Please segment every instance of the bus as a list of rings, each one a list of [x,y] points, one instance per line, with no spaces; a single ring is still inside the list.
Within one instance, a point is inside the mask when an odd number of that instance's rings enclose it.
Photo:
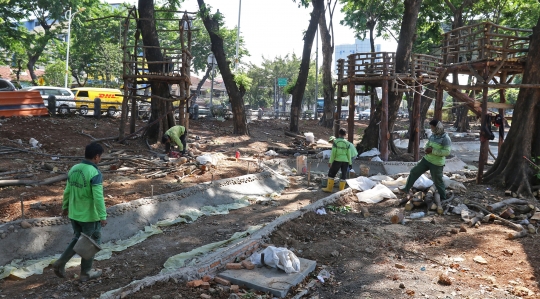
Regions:
[[[347,98],[342,98],[341,109],[341,117],[342,119],[346,119],[348,117],[349,107],[349,99]],[[318,98],[317,101],[317,105],[316,110],[318,114],[322,114],[323,113],[324,103],[324,98]],[[335,104],[337,104],[337,99],[335,99]],[[335,110],[336,112],[337,110],[337,106]]]

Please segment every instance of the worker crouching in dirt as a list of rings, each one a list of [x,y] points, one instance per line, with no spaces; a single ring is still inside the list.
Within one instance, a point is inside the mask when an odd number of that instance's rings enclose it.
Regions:
[[[351,147],[350,143],[344,139],[347,133],[345,129],[341,128],[338,133],[339,137],[333,140],[332,150],[329,162],[329,167],[327,187],[322,189],[325,192],[332,192],[334,184],[334,179],[338,171],[341,170],[341,178],[340,183],[339,190],[344,190],[346,182],[345,181],[346,177],[352,163],[350,147]]]
[[[416,166],[412,168],[406,184],[402,191],[408,194],[400,201],[400,205],[405,204],[410,197],[409,191],[419,177],[428,170],[430,171],[432,179],[441,199],[442,200],[446,199],[445,185],[443,179],[443,168],[444,170],[446,156],[450,155],[451,149],[451,140],[447,133],[444,130],[443,123],[437,119],[433,119],[430,123],[432,133],[424,147],[426,155],[420,160]]]
[[[176,125],[167,130],[164,134],[162,138],[162,143],[165,144],[165,151],[167,155],[172,156],[171,145],[172,143],[176,144],[181,155],[185,154],[187,146],[186,142],[187,130],[184,126]]]
[[[97,166],[101,160],[101,156],[103,152],[103,147],[96,143],[91,143],[85,147],[85,159],[80,163],[72,167],[69,172],[66,186],[63,197],[62,212],[63,217],[68,216],[71,222],[74,233],[74,237],[59,259],[53,265],[54,273],[61,278],[65,278],[65,265],[75,254],[74,248],[82,232],[98,244],[101,242],[101,228],[106,226],[107,222],[107,216],[103,194],[102,175]],[[81,270],[80,280],[85,281],[97,278],[101,276],[102,270],[92,270],[93,261],[93,257],[89,259],[81,258]]]

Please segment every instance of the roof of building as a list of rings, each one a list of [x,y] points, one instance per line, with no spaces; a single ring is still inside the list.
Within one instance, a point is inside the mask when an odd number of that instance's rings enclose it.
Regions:
[[[0,66],[0,78],[7,79],[13,81],[17,81],[16,75],[17,69],[14,69],[9,66]],[[22,70],[19,76],[19,81],[28,81],[28,82],[32,81],[30,75],[29,71],[27,69],[23,70]],[[36,76],[39,77],[43,76],[45,72],[43,69],[37,69],[34,71]]]

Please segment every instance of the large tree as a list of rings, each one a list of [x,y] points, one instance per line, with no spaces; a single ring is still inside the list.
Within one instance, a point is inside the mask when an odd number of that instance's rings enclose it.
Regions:
[[[483,182],[500,185],[507,189],[511,190],[526,196],[532,196],[533,185],[539,182],[538,175],[540,172],[540,168],[531,165],[526,159],[538,162],[540,159],[540,88],[521,88],[519,92],[517,101],[514,107],[514,116],[520,116],[513,118],[511,128],[494,164],[487,172],[484,177]],[[540,20],[539,18],[536,25],[533,29],[533,33],[531,37],[522,83],[525,84],[540,86]]]
[[[395,58],[395,67],[397,73],[407,73],[413,45],[416,35],[416,23],[418,18],[419,10],[422,0],[404,0],[404,10]],[[378,102],[374,115],[370,120],[370,122],[364,133],[363,139],[357,146],[358,152],[360,153],[373,148],[378,148],[379,138],[379,124],[381,120],[381,113],[382,103]],[[388,97],[388,129],[393,128],[401,102],[402,97],[402,93],[389,92]]]
[[[335,89],[333,85],[331,66],[332,67],[334,47],[333,17],[334,10],[337,3],[331,0],[327,0],[327,5],[324,12],[320,14],[319,23],[319,27],[322,46],[323,60],[321,68],[322,76],[322,91],[324,98],[324,102],[323,115],[319,123],[328,128],[332,128],[334,124],[334,117],[327,118],[327,116],[333,115],[334,107],[334,99]],[[326,16],[328,12],[329,21],[327,23]],[[340,107],[342,103],[338,103],[338,107]]]
[[[302,55],[302,59],[297,79],[292,91],[291,113],[289,130],[292,132],[299,132],[299,120],[301,107],[309,72],[311,53],[313,42],[320,16],[324,11],[324,0],[310,0],[313,7],[310,18],[309,24],[304,36],[304,43]],[[307,1],[302,0],[303,4]]]
[[[230,60],[228,60],[225,51],[224,39],[220,31],[220,23],[221,15],[219,12],[215,14],[211,14],[210,10],[206,5],[204,0],[197,0],[199,7],[199,14],[210,37],[211,45],[211,49],[215,57],[225,85],[230,100],[233,116],[233,134],[242,135],[248,134],[246,118],[244,109],[243,94],[242,90],[248,89],[246,86],[238,86],[235,81],[234,76],[230,68]]]
[[[169,128],[175,125],[175,121],[173,111],[173,106],[171,101],[165,101],[166,98],[170,98],[170,91],[169,86],[166,82],[151,81],[152,96],[158,96],[161,98],[152,98],[151,103],[151,116],[149,123],[161,118],[161,121],[157,122],[148,128],[145,135],[152,141],[157,141],[160,136]],[[139,19],[138,27],[141,33],[144,46],[145,46],[146,58],[148,62],[154,62],[165,61],[160,48],[160,42],[158,37],[158,33],[156,29],[155,12],[153,0],[139,0],[138,5]],[[161,73],[161,65],[155,63],[147,65],[150,73]],[[165,117],[160,118],[165,115]]]

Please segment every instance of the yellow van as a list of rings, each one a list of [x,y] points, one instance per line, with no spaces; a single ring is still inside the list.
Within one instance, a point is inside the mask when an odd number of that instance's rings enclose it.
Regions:
[[[117,111],[121,111],[121,107],[123,99],[122,92],[118,89],[99,88],[87,87],[77,87],[70,90],[74,93],[76,106],[81,115],[86,115],[89,110],[94,110],[94,98],[101,98],[101,108],[102,112],[107,111],[107,116],[114,116]]]

